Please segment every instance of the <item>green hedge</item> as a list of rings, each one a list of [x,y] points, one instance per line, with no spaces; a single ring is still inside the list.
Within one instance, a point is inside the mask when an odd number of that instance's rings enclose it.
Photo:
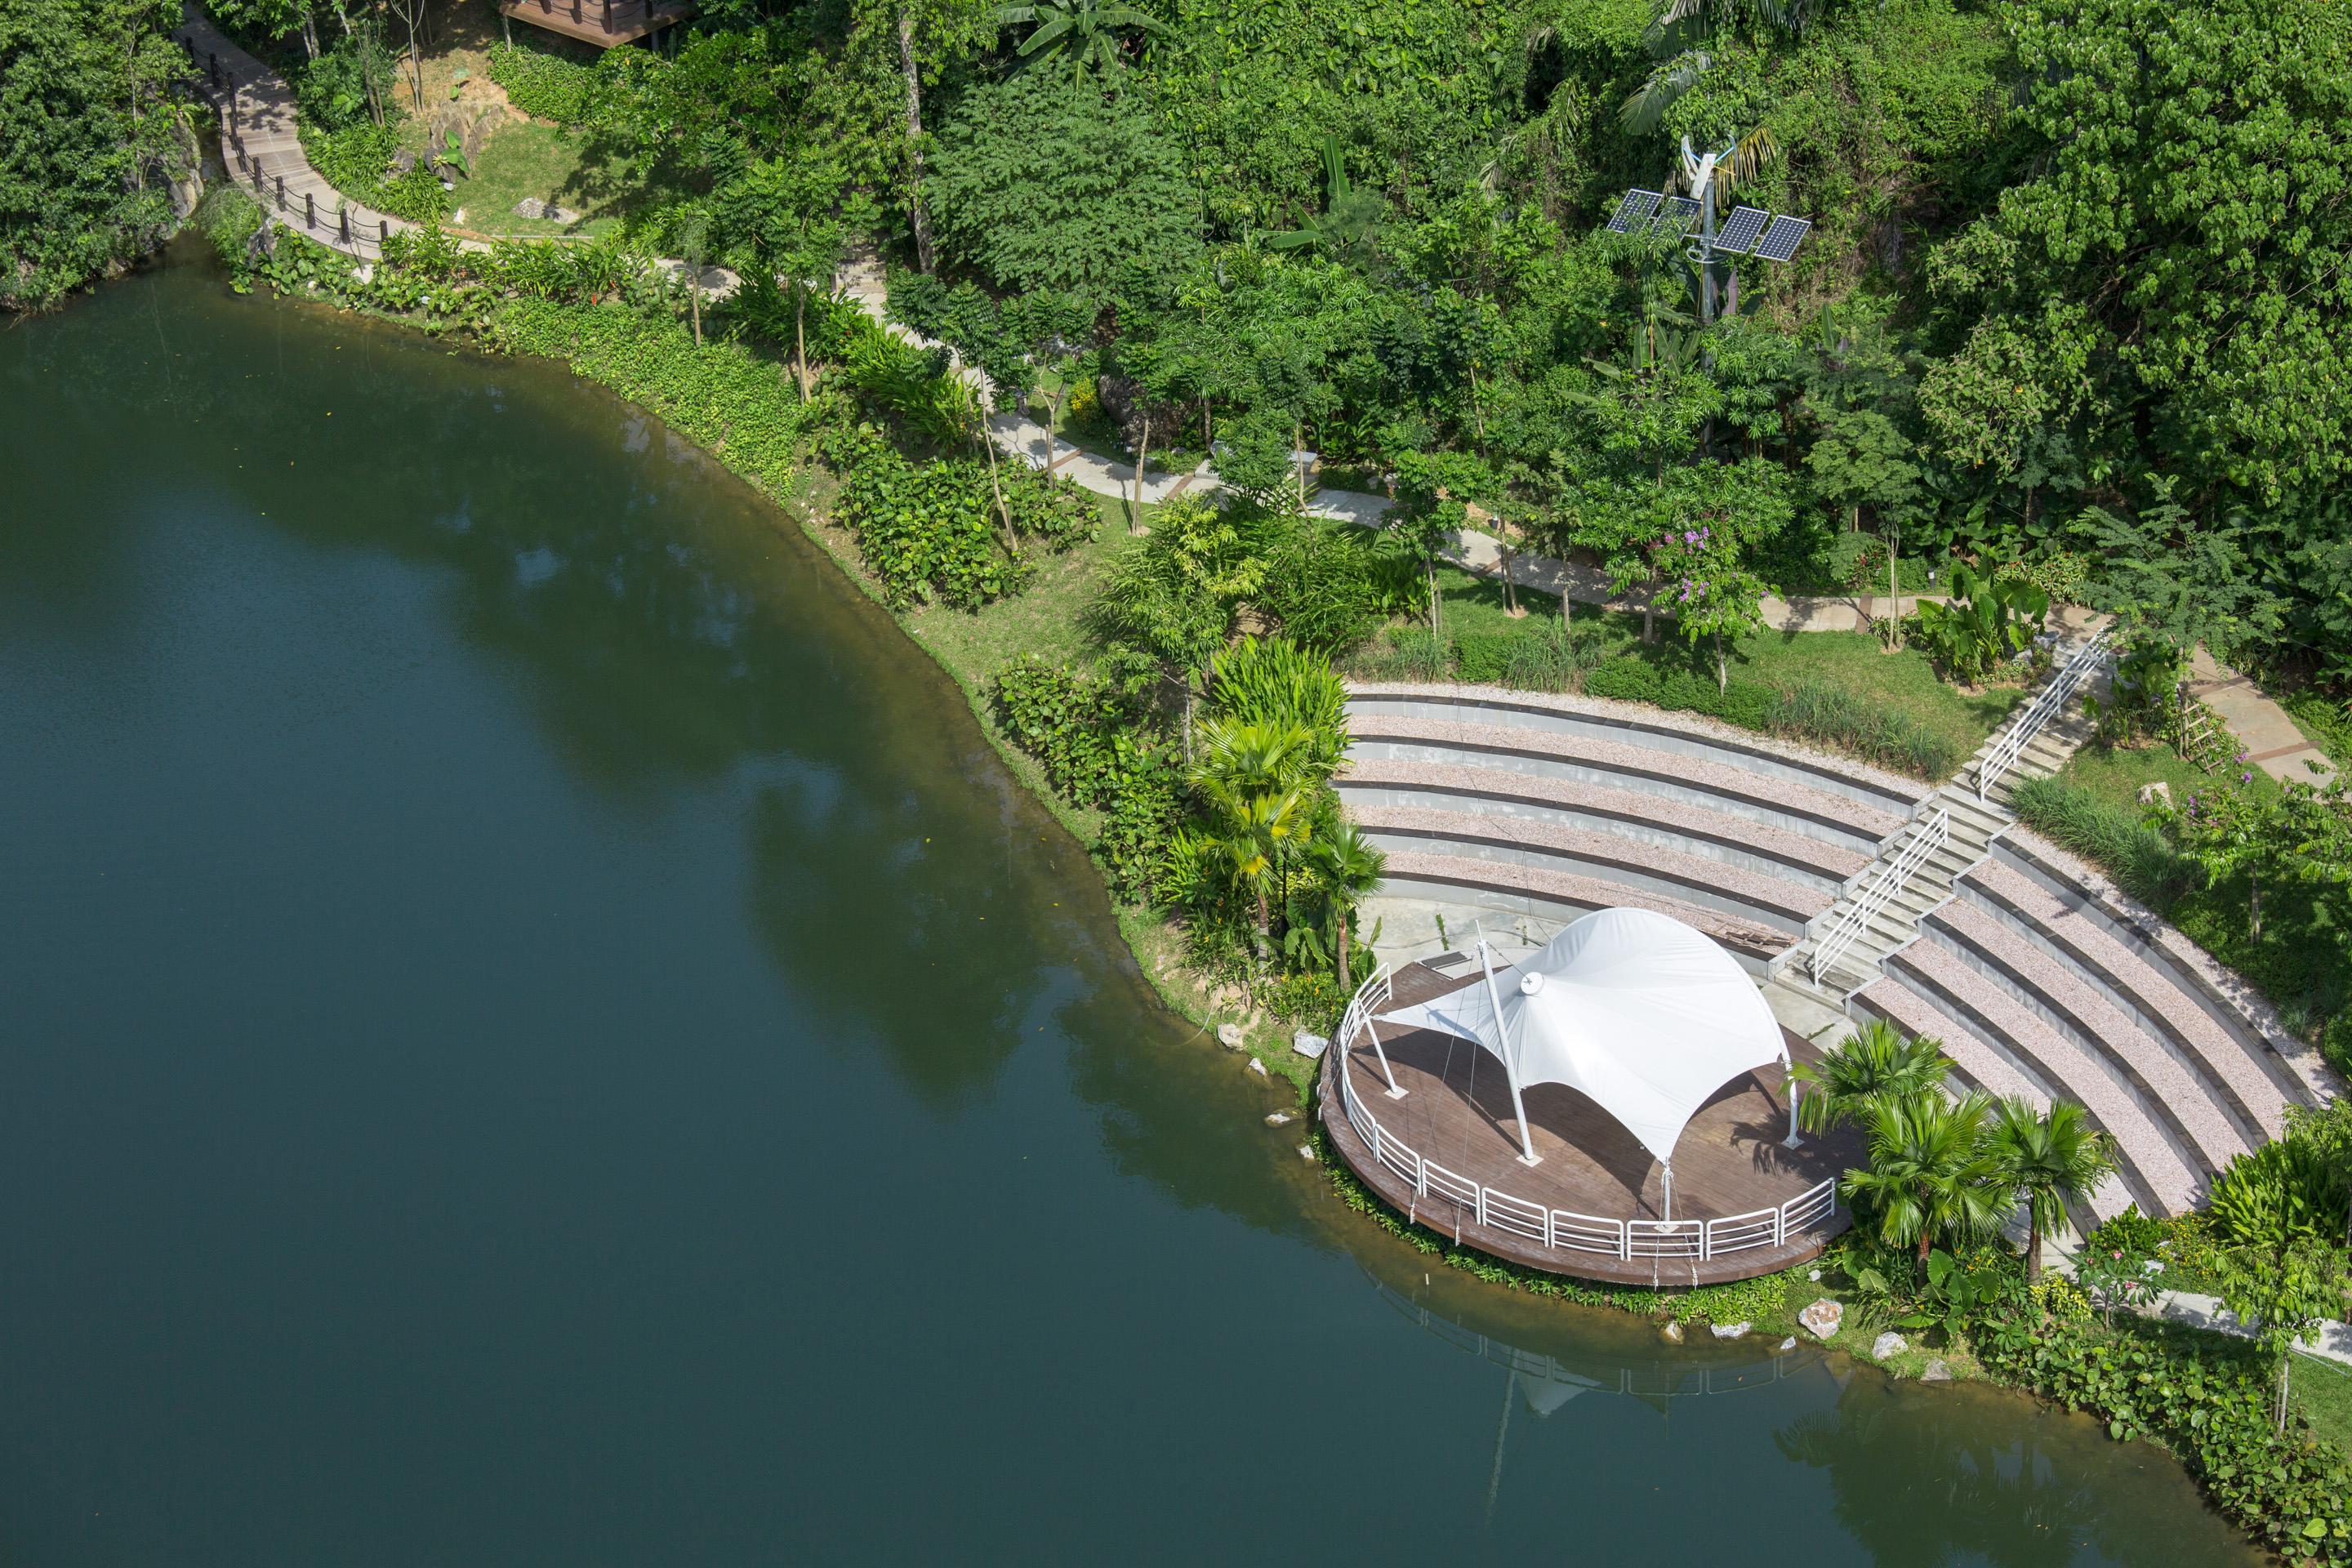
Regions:
[[[2166,1445],[2182,1459],[2219,1509],[2288,1560],[2352,1564],[2352,1468],[2342,1454],[2295,1422],[2281,1434],[2270,1417],[2275,1373],[2253,1346],[2222,1342],[2128,1315],[2107,1335],[2093,1321],[2011,1319],[1975,1336],[1979,1363],[2008,1381],[2104,1420],[2116,1439],[2147,1438]]]
[[[510,103],[529,116],[563,125],[576,124],[583,117],[587,98],[596,80],[594,68],[531,47],[509,46],[489,50],[485,73],[505,92]]]
[[[299,130],[305,155],[320,174],[349,201],[418,223],[433,223],[446,217],[454,208],[450,194],[423,163],[394,175],[390,169],[401,145],[397,128],[362,121],[335,132],[316,129],[305,121]]]

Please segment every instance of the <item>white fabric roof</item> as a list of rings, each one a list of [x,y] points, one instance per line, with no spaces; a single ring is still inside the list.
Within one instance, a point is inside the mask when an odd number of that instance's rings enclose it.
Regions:
[[[1730,955],[1706,935],[1667,916],[1643,910],[1609,909],[1581,917],[1518,964],[1495,970],[1494,987],[1503,1013],[1499,1030],[1485,978],[1430,1002],[1381,1015],[1398,1025],[1433,1028],[1474,1041],[1505,1062],[1520,1085],[1561,1082],[1582,1091],[1626,1127],[1658,1160],[1667,1161],[1687,1121],[1723,1085],[1752,1069],[1786,1058],[1781,1031],[1756,984]]]

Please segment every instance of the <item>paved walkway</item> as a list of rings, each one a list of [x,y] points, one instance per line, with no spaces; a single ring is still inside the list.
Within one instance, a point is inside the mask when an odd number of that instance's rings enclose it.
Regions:
[[[2246,762],[2276,778],[2317,785],[2330,782],[2337,775],[2336,767],[2277,704],[2263,695],[2250,679],[2220,663],[2201,647],[2192,659],[2189,692],[2212,709],[2247,752]]]
[[[2146,1310],[2148,1315],[2198,1328],[2245,1338],[2252,1338],[2252,1332],[2214,1296],[2182,1291],[2161,1292]],[[2352,1324],[2336,1321],[2321,1324],[2311,1339],[2296,1340],[2294,1349],[2305,1353],[2352,1366]]]
[[[346,199],[308,163],[297,137],[293,91],[286,82],[219,30],[192,4],[174,37],[191,50],[202,87],[220,114],[224,155],[238,185],[252,190],[278,221],[343,254],[373,262],[384,237],[416,226]],[[2249,752],[2249,760],[2277,777],[2318,784],[2334,778],[2336,770],[2277,705],[2200,648],[2192,670],[2192,692],[2212,707]],[[1500,540],[1473,530],[1458,534],[1446,558],[1475,574],[1500,582],[1507,568],[1512,583],[1582,604],[1636,613],[1643,596],[1618,594],[1600,571],[1537,554],[1515,553],[1507,563]],[[1105,496],[1137,497],[1136,469],[1071,445],[1016,412],[997,411],[987,417],[992,435],[1003,450]],[[1768,628],[1785,631],[1868,630],[1890,605],[1886,596],[1859,596],[1765,597],[1760,613]],[[892,334],[926,350],[945,347],[888,318],[883,270],[869,258],[843,268],[835,286]],[[1394,504],[1387,497],[1335,489],[1315,491],[1307,510],[1319,516],[1375,527]],[[1139,499],[1156,505],[1181,494],[1211,494],[1223,488],[1213,467],[1206,461],[1187,474],[1148,474]],[[736,273],[708,266],[700,273],[706,298],[723,299],[740,283]],[[993,391],[986,377],[949,350],[954,374],[990,405]],[[655,264],[677,278],[687,273],[685,262],[663,258]],[[1898,614],[1910,614],[1925,595],[1906,595],[1894,602]],[[463,249],[487,250],[484,241],[459,240]]]

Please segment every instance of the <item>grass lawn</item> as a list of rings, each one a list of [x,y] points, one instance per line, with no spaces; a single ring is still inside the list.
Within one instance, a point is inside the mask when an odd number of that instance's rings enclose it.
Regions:
[[[2280,704],[2306,739],[2320,748],[2339,769],[2352,763],[2352,704],[2332,699],[2320,692],[2307,689],[2280,697]]]
[[[2290,1402],[2322,1437],[2352,1452],[2352,1368],[2336,1362],[2296,1352],[2290,1372]]]
[[[2147,784],[2161,782],[2168,784],[2175,800],[2236,783],[2235,772],[2209,773],[2182,758],[2168,745],[2155,743],[2135,748],[2086,745],[2075,753],[2060,775],[2064,781],[2088,790],[2100,803],[2137,814],[2140,811],[2139,791]],[[2277,787],[2268,775],[2254,768],[2252,787],[2261,792]]]
[[[1996,687],[1970,693],[1940,679],[1927,658],[1912,648],[1889,653],[1875,637],[1864,633],[1757,631],[1730,647],[1730,678],[1770,687],[1812,682],[1856,693],[1877,708],[1902,714],[1945,742],[1956,757],[1968,757],[2025,696],[2025,688]],[[1521,588],[1516,597],[1528,615],[1516,621],[1509,616],[1501,584],[1449,566],[1439,572],[1445,630],[1450,637],[1536,633],[1558,623],[1558,597]],[[1659,622],[1659,641],[1645,648],[1640,643],[1641,616],[1578,605],[1570,623],[1599,637],[1601,657],[1632,656],[1713,676],[1711,658],[1704,647],[1694,650],[1677,637],[1670,622]]]

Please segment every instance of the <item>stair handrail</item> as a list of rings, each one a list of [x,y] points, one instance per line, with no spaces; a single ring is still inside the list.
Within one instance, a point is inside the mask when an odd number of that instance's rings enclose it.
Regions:
[[[1862,933],[1868,924],[1903,889],[1934,852],[1950,841],[1949,809],[1940,809],[1930,818],[1915,827],[1912,837],[1890,863],[1849,905],[1843,916],[1815,943],[1809,963],[1810,976],[1816,985]]]
[[[2105,658],[2109,628],[2103,626],[2073,655],[2027,707],[2013,720],[1979,765],[1976,787],[1978,801],[1983,804],[1988,791],[2016,764],[2025,747]]]

